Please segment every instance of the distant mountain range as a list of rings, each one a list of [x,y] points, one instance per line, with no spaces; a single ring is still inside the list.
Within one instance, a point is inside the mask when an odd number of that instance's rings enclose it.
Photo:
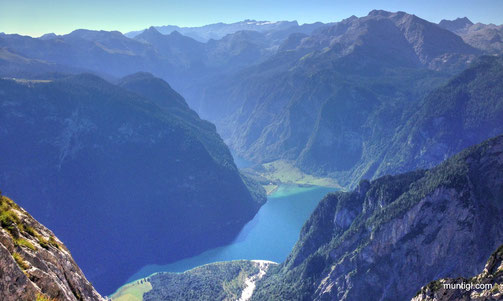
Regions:
[[[224,23],[219,23],[196,27],[181,27],[172,25],[162,26],[155,26],[154,28],[163,34],[170,34],[176,31],[184,35],[204,43],[212,39],[215,40],[219,40],[226,36],[226,35],[233,34],[239,31],[255,31],[263,33],[289,30],[316,25],[312,24],[305,24],[300,26],[297,21],[279,21],[275,22],[267,21],[245,20],[243,21],[228,24]],[[143,32],[142,30],[138,31],[134,31],[123,34],[129,38],[134,38]],[[322,25],[322,23],[314,23],[317,24]]]

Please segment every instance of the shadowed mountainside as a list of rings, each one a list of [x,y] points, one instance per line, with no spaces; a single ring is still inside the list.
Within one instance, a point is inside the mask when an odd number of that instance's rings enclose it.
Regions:
[[[8,194],[22,200],[21,204],[57,233],[73,251],[75,257],[88,277],[102,293],[108,293],[123,283],[127,278],[144,264],[168,262],[195,254],[230,241],[247,221],[251,219],[265,199],[263,188],[256,186],[250,191],[237,169],[230,153],[211,123],[201,120],[165,82],[147,74],[137,74],[121,80],[121,87],[113,85],[95,76],[85,74],[48,81],[0,80],[1,105],[0,122],[0,136],[4,142],[0,162],[0,182]]]

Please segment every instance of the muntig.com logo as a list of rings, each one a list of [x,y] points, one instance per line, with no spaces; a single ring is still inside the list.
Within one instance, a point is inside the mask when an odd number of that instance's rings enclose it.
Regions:
[[[461,283],[443,283],[443,288],[447,290],[464,290],[468,291],[475,290],[490,290],[493,288],[493,284],[469,283],[463,282]]]

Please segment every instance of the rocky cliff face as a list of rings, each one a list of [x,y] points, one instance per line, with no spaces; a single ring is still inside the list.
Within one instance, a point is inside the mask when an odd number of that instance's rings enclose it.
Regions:
[[[482,273],[476,276],[469,278],[450,278],[437,280],[430,283],[421,289],[417,296],[412,299],[412,301],[443,301],[466,300],[478,301],[489,300],[503,300],[503,287],[501,286],[503,282],[503,246],[500,246],[491,256],[487,262],[485,267]]]
[[[48,229],[39,223],[24,210],[7,197],[0,195],[0,299],[5,301],[30,300],[81,300],[104,300],[87,280],[82,272],[75,262],[66,246]]]
[[[332,194],[323,199],[303,228],[299,241],[286,261],[274,272],[269,273],[259,284],[252,300],[403,300],[412,298],[422,285],[433,279],[441,277],[454,277],[474,273],[482,268],[486,259],[503,240],[503,235],[501,215],[503,211],[503,135],[462,152],[433,169],[394,176],[386,176],[371,182],[364,181],[352,192]]]

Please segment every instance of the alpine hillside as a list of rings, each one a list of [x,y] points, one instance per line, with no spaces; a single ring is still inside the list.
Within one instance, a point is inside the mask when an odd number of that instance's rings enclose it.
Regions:
[[[149,74],[141,73],[123,78],[117,86],[93,75],[85,74],[48,80],[0,80],[0,137],[4,143],[0,160],[0,182],[6,193],[20,200],[20,205],[26,208],[64,240],[88,277],[101,293],[110,293],[138,269],[149,263],[167,263],[229,242],[254,215],[265,200],[264,190],[250,180],[241,176],[228,149],[211,123],[201,120],[196,113],[189,109],[183,98],[165,82]]]
[[[413,298],[422,285],[436,278],[475,274],[483,268],[487,258],[503,241],[502,221],[500,217],[503,209],[503,136],[499,136],[467,149],[429,170],[420,170],[394,176],[385,176],[372,181],[362,181],[354,191],[329,194],[320,203],[301,231],[299,240],[287,260],[277,267],[273,267],[258,284],[252,300],[405,300]]]

